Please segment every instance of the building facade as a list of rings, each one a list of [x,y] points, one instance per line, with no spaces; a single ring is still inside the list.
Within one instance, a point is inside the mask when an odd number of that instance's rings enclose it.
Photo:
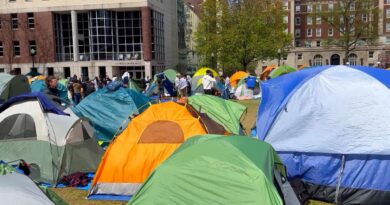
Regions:
[[[373,0],[380,11],[378,18],[379,20],[373,22],[378,23],[378,33],[379,37],[377,41],[374,45],[368,45],[364,43],[358,43],[356,49],[352,51],[348,57],[344,57],[344,51],[338,47],[326,45],[327,39],[336,39],[341,35],[338,31],[331,27],[319,17],[315,16],[314,12],[334,9],[337,5],[337,0],[326,1],[310,0],[284,0],[284,8],[286,12],[284,20],[287,25],[286,32],[290,33],[293,38],[293,42],[286,52],[286,55],[281,54],[280,64],[285,64],[297,67],[301,67],[325,65],[338,65],[346,62],[351,65],[362,65],[367,66],[390,67],[390,60],[390,0]],[[263,66],[270,64],[278,64],[277,60],[266,62],[266,61],[259,63]],[[372,16],[363,14],[360,18],[364,21],[369,21]]]
[[[196,44],[195,39],[196,39],[195,35],[197,31],[197,28],[200,22],[200,8],[201,2],[199,1],[187,1],[184,7],[185,9],[186,21],[185,32],[185,36],[186,52],[185,50],[187,65],[187,71],[191,73],[194,73],[199,67],[199,60],[198,56],[196,52]]]
[[[178,65],[179,59],[178,26],[177,5],[176,1],[150,0],[82,0],[0,0],[0,71],[7,72],[13,71],[25,74],[31,71],[33,67],[46,74],[67,77],[75,75],[91,78],[101,76],[113,76],[122,74],[127,71],[131,74],[134,79],[142,79],[168,67],[174,67]]]

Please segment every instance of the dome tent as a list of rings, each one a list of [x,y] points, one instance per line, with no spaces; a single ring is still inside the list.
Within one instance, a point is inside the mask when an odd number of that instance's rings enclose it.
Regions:
[[[206,74],[207,70],[210,70],[212,73],[217,82],[215,86],[215,88],[219,90],[222,94],[224,84],[223,86],[220,81],[220,77],[218,73],[214,70],[210,68],[200,68],[200,69],[196,71],[192,78],[191,83],[191,89],[193,94],[196,93],[203,93],[202,79]]]
[[[366,67],[327,66],[323,67],[311,68],[273,79],[262,84],[263,97],[256,124],[258,137],[269,143],[276,149],[287,168],[289,179],[299,178],[307,187],[311,197],[329,202],[347,204],[386,204],[390,199],[390,179],[386,170],[390,169],[390,142],[388,138],[390,134],[390,127],[384,124],[390,117],[390,72],[378,69]]]
[[[141,204],[255,204],[274,205],[283,204],[290,205],[299,203],[292,189],[286,180],[280,180],[286,176],[283,165],[272,147],[268,144],[252,138],[241,136],[231,136],[206,135],[189,138],[174,154],[163,163],[152,173],[144,184],[128,204],[130,205]],[[282,187],[279,192],[277,187]]]
[[[272,72],[268,75],[272,78],[275,78],[279,76],[293,72],[299,71],[295,68],[290,66],[284,65],[283,65],[277,68],[272,70]]]
[[[0,104],[3,102],[7,101],[11,97],[19,95],[30,92],[30,87],[28,81],[28,80],[25,76],[21,75],[11,75],[3,73],[0,73]]]
[[[98,146],[94,136],[93,130],[88,121],[77,117],[70,109],[65,109],[61,107],[41,93],[31,93],[12,98],[0,107],[0,155],[3,161],[12,161],[22,159],[34,166],[36,172],[33,179],[40,182],[55,184],[64,176],[76,172],[90,172],[95,171],[102,155],[102,149]]]
[[[132,119],[125,130],[112,141],[107,149],[97,170],[89,192],[89,198],[98,199],[103,195],[130,196],[134,194],[153,170],[163,161],[167,158],[187,139],[193,136],[206,133],[200,119],[196,118],[187,110],[186,106],[181,105],[174,102],[166,102],[152,105],[146,110],[138,116]]]
[[[231,87],[233,88],[237,88],[236,87],[241,79],[245,78],[250,75],[249,74],[249,73],[242,71],[238,71],[234,73],[230,78]]]

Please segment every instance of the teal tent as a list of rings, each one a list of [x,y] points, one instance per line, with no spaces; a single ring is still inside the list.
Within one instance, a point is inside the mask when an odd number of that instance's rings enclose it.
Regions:
[[[44,80],[33,80],[31,84],[31,92],[44,92],[47,87]],[[59,94],[61,99],[65,99],[68,100],[68,91],[66,86],[61,83],[57,83],[57,89],[59,90]]]
[[[3,73],[0,73],[0,103],[6,101],[10,98],[16,96],[26,93],[30,93],[30,87],[28,81],[28,80],[25,76],[21,75],[11,75]]]
[[[230,136],[206,135],[204,136],[196,136],[189,139],[183,144],[164,162],[151,173],[149,177],[139,190],[133,197],[128,204],[130,205],[143,204],[251,204],[274,205],[291,204],[300,204],[291,188],[286,180],[286,175],[284,167],[275,151],[269,144],[249,137],[241,136]],[[277,189],[283,187],[280,192]],[[283,188],[289,186],[287,190]]]
[[[110,91],[106,87],[91,94],[84,99],[76,106],[72,108],[72,109],[77,116],[87,118],[91,121],[97,133],[98,140],[109,142],[115,135],[120,130],[127,127],[130,116],[139,114],[149,107],[149,99],[142,94],[132,89],[120,88],[114,91]]]

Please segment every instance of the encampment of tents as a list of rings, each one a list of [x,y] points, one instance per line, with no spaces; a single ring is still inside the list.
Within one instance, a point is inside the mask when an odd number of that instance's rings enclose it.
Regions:
[[[205,135],[190,138],[169,158],[157,168],[153,172],[139,190],[133,197],[128,204],[130,205],[141,204],[154,204],[158,202],[160,204],[254,204],[271,205],[294,204],[298,205],[299,203],[289,183],[285,180],[286,176],[283,165],[273,148],[268,144],[252,138],[244,136],[231,136]],[[278,187],[280,191],[279,195]]]
[[[91,186],[89,193],[89,197],[95,198],[102,194],[107,195],[122,195],[129,196],[134,194],[153,170],[162,162],[166,159],[187,139],[195,135],[207,133],[201,123],[200,119],[196,118],[187,110],[186,106],[178,104],[174,102],[166,102],[152,105],[146,110],[138,116],[131,120],[127,128],[117,137],[110,144],[103,157]]]
[[[257,136],[269,143],[276,149],[287,168],[289,179],[300,179],[311,198],[338,204],[387,204],[390,200],[390,178],[387,171],[390,167],[390,126],[386,125],[390,115],[390,72],[380,69],[357,66],[326,66],[306,69],[270,80],[262,84],[263,98],[259,109],[257,121]]]
[[[279,76],[293,72],[299,71],[295,68],[290,66],[284,65],[283,65],[277,68],[272,70],[272,72],[268,75],[272,78],[275,78]]]
[[[227,132],[234,134],[242,134],[243,132],[240,122],[241,119],[246,112],[246,107],[240,104],[236,103],[232,101],[222,99],[218,97],[209,95],[195,95],[188,98],[188,103],[196,110],[201,113],[205,113],[213,120],[221,125],[225,128]]]
[[[93,129],[87,120],[78,118],[70,109],[65,109],[42,93],[31,93],[12,98],[0,107],[0,155],[2,159],[8,162],[22,159],[31,164],[34,169],[32,176],[36,181],[55,184],[59,181],[61,177],[76,172],[92,172],[96,170],[102,154],[102,149],[98,146],[94,136]]]
[[[137,91],[130,89],[122,88],[112,91],[106,88],[103,88],[91,94],[84,99],[76,106],[71,108],[78,117],[88,118],[91,122],[96,131],[97,137],[99,140],[106,141],[111,141],[112,138],[124,128],[126,128],[130,118],[128,117],[137,115],[143,112],[149,105],[149,101],[147,97]]]
[[[234,73],[230,78],[231,87],[233,88],[237,88],[236,87],[240,80],[245,78],[250,75],[249,74],[249,73],[242,71],[238,71]]]
[[[14,96],[15,96],[30,92],[30,86],[26,77],[22,75],[11,75],[3,73],[0,73],[0,104],[5,101]]]

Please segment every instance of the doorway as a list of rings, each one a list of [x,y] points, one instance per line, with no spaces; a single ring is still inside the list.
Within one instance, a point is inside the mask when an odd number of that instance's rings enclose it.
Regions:
[[[47,76],[54,76],[54,71],[53,67],[49,67],[45,68],[47,69]]]
[[[71,76],[70,67],[65,67],[63,68],[64,74],[64,78],[72,77]]]
[[[335,54],[331,56],[330,61],[331,65],[340,65],[340,56],[337,54]]]
[[[99,69],[99,77],[105,77],[106,75],[106,67],[104,66],[100,66]]]
[[[81,67],[81,71],[82,79],[84,80],[88,78],[89,76],[88,67]]]

